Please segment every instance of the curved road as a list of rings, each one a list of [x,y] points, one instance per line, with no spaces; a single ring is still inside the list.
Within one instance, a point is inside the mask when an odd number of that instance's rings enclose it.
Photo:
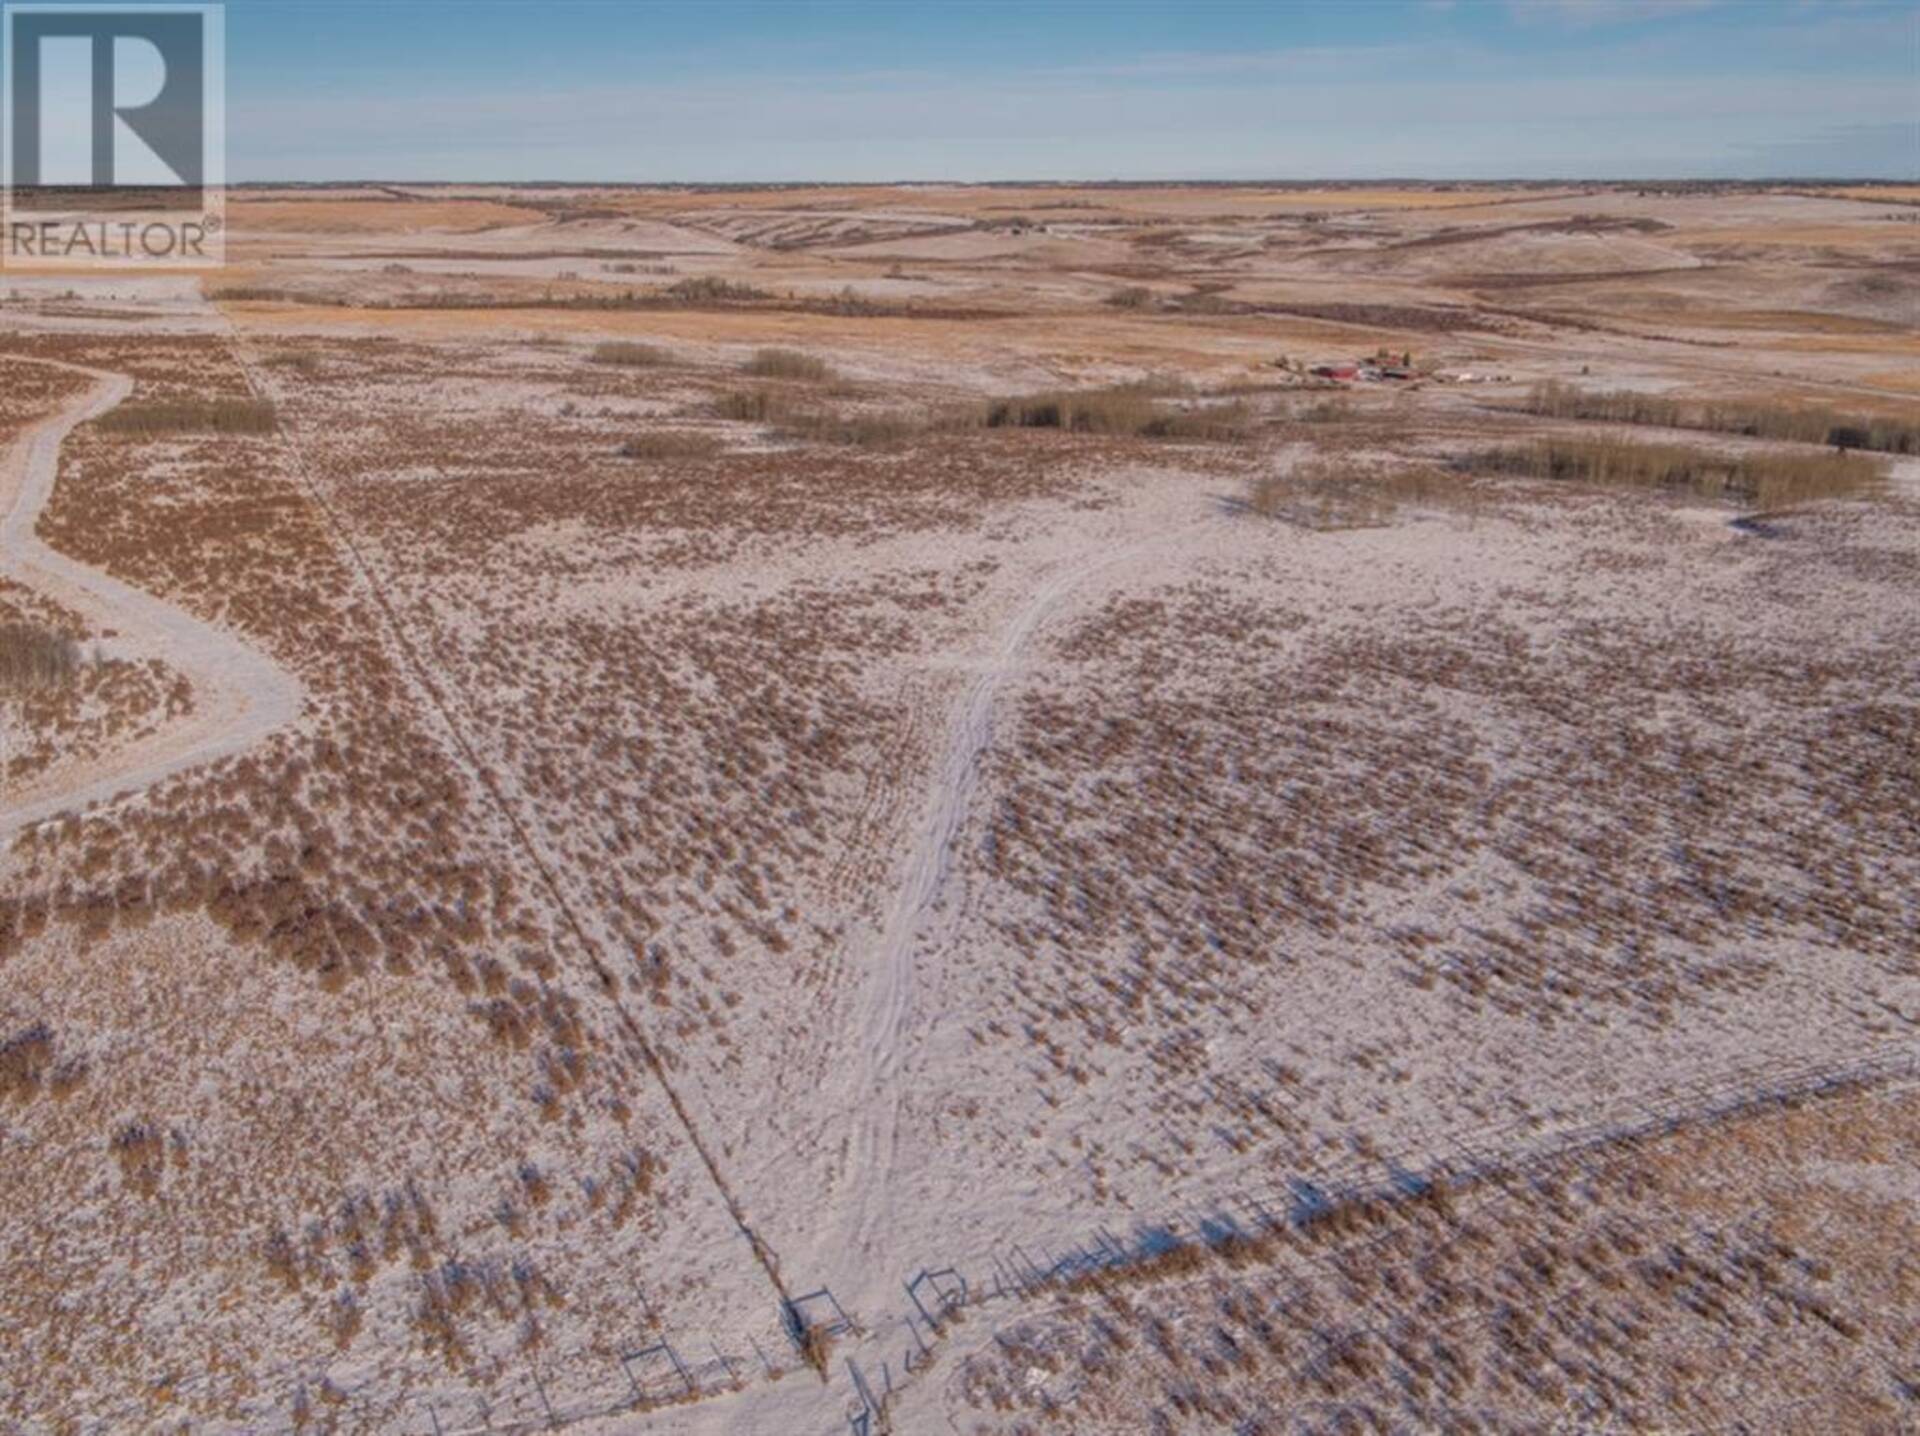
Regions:
[[[299,716],[303,688],[290,673],[231,634],[112,576],[52,550],[35,535],[35,524],[52,492],[62,443],[75,427],[111,409],[132,391],[132,380],[124,375],[45,360],[8,360],[41,364],[90,377],[95,384],[58,412],[28,428],[0,460],[0,571],[72,610],[97,629],[114,631],[101,650],[132,659],[158,658],[187,679],[193,690],[194,711],[156,732],[82,765],[60,764],[20,785],[0,788],[0,843],[30,826],[70,810],[144,789],[177,772],[241,752]]]

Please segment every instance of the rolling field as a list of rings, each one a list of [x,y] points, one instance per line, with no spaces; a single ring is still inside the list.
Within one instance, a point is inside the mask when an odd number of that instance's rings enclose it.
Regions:
[[[942,186],[583,188],[468,186],[235,190],[226,270],[171,278],[0,277],[0,1314],[0,1428],[37,1431],[1154,1432],[1911,1429],[1920,1418],[1920,666],[1920,428],[1912,409],[1920,238],[1909,193],[1754,186]]]

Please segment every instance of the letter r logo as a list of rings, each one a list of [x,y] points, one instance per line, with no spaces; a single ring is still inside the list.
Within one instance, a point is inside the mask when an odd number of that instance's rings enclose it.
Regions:
[[[6,10],[8,173],[10,187],[180,186],[196,191],[208,182],[208,6],[144,7],[9,5]]]
[[[0,269],[205,268],[224,263],[225,145],[224,6],[216,0],[102,0],[98,3],[57,3],[53,0],[0,0]]]

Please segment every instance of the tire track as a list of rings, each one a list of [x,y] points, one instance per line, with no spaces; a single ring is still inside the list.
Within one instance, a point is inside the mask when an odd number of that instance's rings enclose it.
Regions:
[[[901,1051],[912,1006],[916,951],[926,933],[957,920],[958,908],[941,900],[955,867],[954,852],[971,808],[982,762],[993,735],[993,712],[1003,684],[1040,628],[1065,605],[1077,587],[1102,570],[1122,565],[1153,549],[1180,542],[1218,519],[1211,516],[1070,565],[1043,584],[1003,629],[996,649],[968,686],[955,709],[925,815],[873,958],[864,967],[870,973],[857,1022],[856,1074],[848,1086],[854,1116],[847,1163],[851,1187],[834,1242],[825,1248],[829,1261],[844,1271],[850,1262],[873,1271],[885,1265],[864,1260],[890,1210],[902,1094]]]

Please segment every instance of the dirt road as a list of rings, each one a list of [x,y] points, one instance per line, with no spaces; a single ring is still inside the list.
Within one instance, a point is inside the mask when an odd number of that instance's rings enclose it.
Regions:
[[[91,377],[93,386],[61,411],[30,428],[0,460],[0,570],[73,611],[108,637],[95,644],[104,655],[140,660],[157,657],[190,682],[194,711],[151,735],[82,764],[59,763],[24,784],[0,788],[0,842],[59,813],[140,791],[175,773],[243,751],[299,716],[304,690],[292,675],[233,636],[154,596],[48,548],[35,534],[35,523],[53,491],[61,446],[72,429],[114,407],[132,391],[132,381],[123,375],[47,361],[8,360],[46,364]]]

